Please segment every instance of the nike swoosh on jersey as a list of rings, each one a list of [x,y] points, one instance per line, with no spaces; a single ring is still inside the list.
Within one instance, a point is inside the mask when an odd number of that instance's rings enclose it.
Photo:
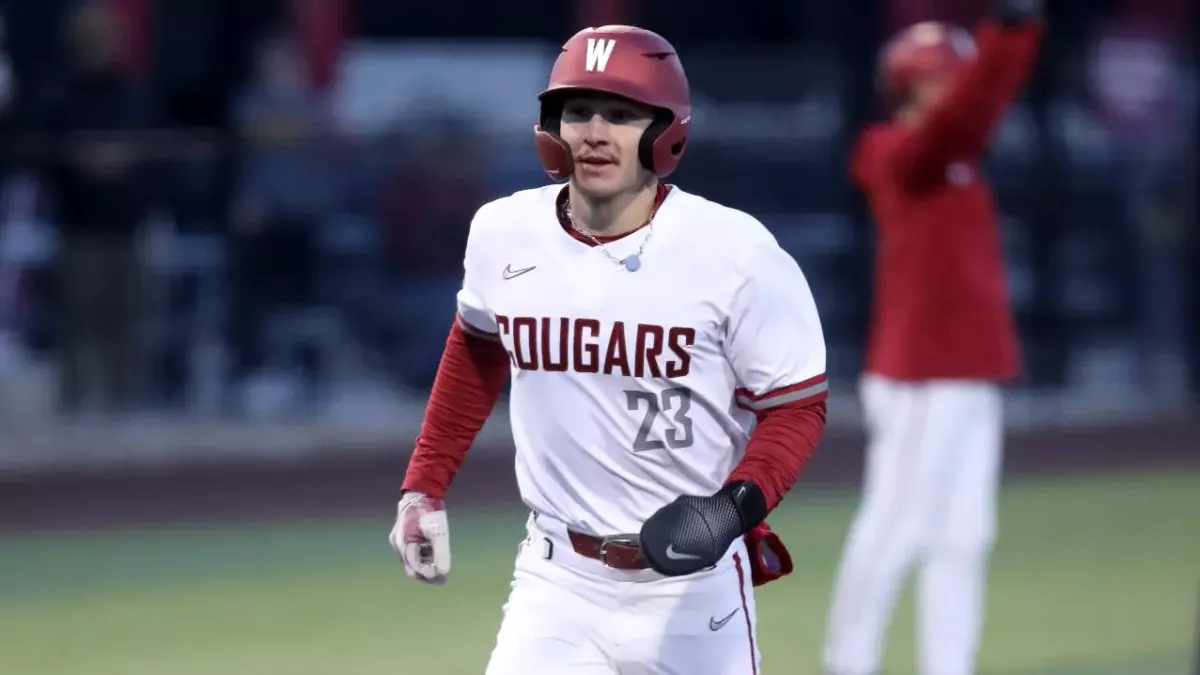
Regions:
[[[536,266],[532,266],[516,270],[511,269],[511,265],[507,265],[503,271],[503,278],[507,280],[514,278],[536,269]]]

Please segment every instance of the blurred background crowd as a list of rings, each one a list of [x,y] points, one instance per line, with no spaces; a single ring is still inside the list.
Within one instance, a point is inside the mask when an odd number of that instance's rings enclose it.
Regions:
[[[872,228],[845,174],[845,156],[858,128],[881,113],[872,76],[879,45],[894,29],[918,19],[938,18],[970,25],[987,10],[981,0],[875,0],[683,4],[666,0],[459,2],[451,13],[440,4],[378,0],[4,0],[0,90],[0,420],[128,419],[148,415],[232,419],[388,415],[398,406],[419,406],[432,379],[454,305],[466,229],[476,206],[491,198],[545,182],[530,143],[537,94],[560,42],[584,25],[631,22],[660,31],[676,44],[688,69],[696,105],[694,141],[673,183],[758,215],[806,269],[823,315],[834,383],[857,378],[869,299]],[[998,132],[988,167],[1002,206],[1011,286],[1028,361],[1020,391],[1119,402],[1121,408],[1175,406],[1200,392],[1200,258],[1197,254],[1197,16],[1188,0],[1065,0],[1051,4],[1052,23],[1038,72]]]

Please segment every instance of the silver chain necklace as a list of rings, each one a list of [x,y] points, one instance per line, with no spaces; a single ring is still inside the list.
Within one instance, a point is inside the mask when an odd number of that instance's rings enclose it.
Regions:
[[[641,258],[644,253],[645,249],[653,234],[653,221],[657,211],[657,207],[652,213],[645,225],[647,232],[636,252],[624,258],[618,258],[609,251],[605,244],[592,234],[577,225],[572,212],[569,200],[564,205],[565,216],[572,229],[588,239],[613,263],[623,267],[630,272],[634,272],[641,268]]]

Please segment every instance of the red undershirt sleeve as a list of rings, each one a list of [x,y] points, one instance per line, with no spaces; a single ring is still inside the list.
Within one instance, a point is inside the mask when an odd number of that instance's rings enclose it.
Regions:
[[[798,401],[766,409],[757,413],[757,424],[751,435],[742,459],[730,475],[729,482],[746,480],[754,483],[763,491],[769,510],[774,509],[798,479],[822,438],[826,421],[826,403],[823,399],[813,402]]]
[[[403,482],[403,489],[442,498],[460,467],[467,452],[499,399],[510,368],[509,356],[497,338],[473,329],[464,329],[460,318],[451,328],[436,375],[414,451]]]

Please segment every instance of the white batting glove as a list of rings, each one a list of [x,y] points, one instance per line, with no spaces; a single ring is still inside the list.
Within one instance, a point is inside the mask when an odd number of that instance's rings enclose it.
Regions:
[[[443,500],[416,492],[406,492],[398,503],[397,518],[389,536],[390,545],[402,560],[408,577],[427,583],[441,585],[446,581],[451,565],[451,558],[447,515]]]

